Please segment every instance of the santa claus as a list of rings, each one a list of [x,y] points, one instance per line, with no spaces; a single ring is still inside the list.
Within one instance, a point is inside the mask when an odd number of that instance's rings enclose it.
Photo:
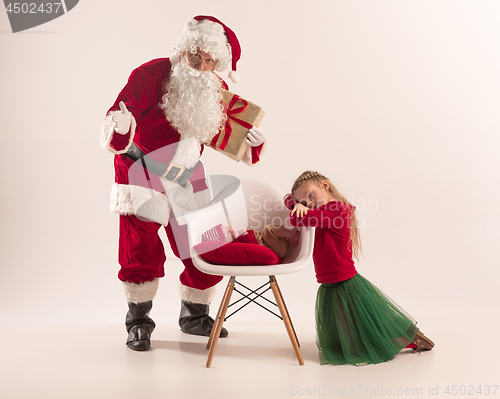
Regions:
[[[160,278],[164,276],[164,263],[166,259],[162,242],[158,234],[160,227],[164,227],[173,252],[183,261],[184,269],[180,276],[181,288],[181,309],[179,323],[182,332],[209,337],[214,321],[209,315],[209,305],[215,293],[215,286],[223,277],[204,274],[195,268],[189,256],[187,233],[183,213],[207,202],[207,191],[204,168],[200,158],[205,146],[220,130],[226,118],[220,91],[228,86],[214,71],[223,71],[231,65],[230,79],[237,83],[236,67],[241,51],[237,38],[229,28],[213,17],[198,16],[187,23],[184,32],[173,45],[170,58],[153,59],[133,71],[127,83],[108,112],[101,133],[101,145],[115,154],[115,181],[111,196],[111,211],[120,214],[119,245],[119,279],[124,283],[128,307],[126,318],[127,346],[133,350],[148,350],[155,323],[149,316]],[[255,127],[249,130],[247,141],[249,145],[243,161],[250,165],[258,162],[265,138],[264,129]],[[156,169],[147,167],[146,158],[162,170],[159,174]],[[221,337],[228,336],[227,330],[223,329]]]

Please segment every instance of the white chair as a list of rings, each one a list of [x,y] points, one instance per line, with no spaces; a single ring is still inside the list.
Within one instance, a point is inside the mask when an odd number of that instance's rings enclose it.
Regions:
[[[284,193],[275,186],[267,182],[249,179],[235,182],[226,187],[210,206],[187,214],[188,232],[193,263],[200,271],[213,275],[231,276],[222,299],[207,345],[209,352],[206,366],[210,367],[223,323],[226,318],[226,313],[229,306],[233,290],[237,291],[249,301],[242,306],[238,310],[251,302],[263,307],[255,298],[261,298],[277,306],[282,317],[265,308],[283,320],[290,339],[300,365],[304,363],[300,350],[298,340],[275,276],[297,272],[309,264],[312,258],[314,238],[314,228],[301,228],[298,246],[291,246],[283,262],[277,265],[256,265],[246,266],[216,265],[207,262],[194,251],[193,246],[200,243],[202,234],[218,224],[230,225],[236,228],[242,227],[261,231],[268,224],[285,224],[288,220],[289,211],[283,204]],[[241,284],[236,280],[236,276],[268,276],[270,281],[255,290],[244,287],[251,292],[247,296],[234,288],[236,284]],[[276,304],[262,296],[261,289],[265,286],[272,290]],[[251,293],[256,296],[250,298]]]

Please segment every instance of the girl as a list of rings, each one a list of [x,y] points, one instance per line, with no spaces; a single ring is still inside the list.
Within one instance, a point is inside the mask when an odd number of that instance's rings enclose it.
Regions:
[[[414,320],[382,292],[357,272],[354,265],[353,256],[357,259],[361,251],[361,243],[356,220],[355,209],[337,190],[330,182],[328,178],[317,172],[305,171],[294,183],[291,192],[285,199],[286,206],[291,210],[291,224],[297,227],[306,226],[316,227],[313,257],[317,280],[321,284],[318,290],[316,302],[316,314],[317,342],[321,364],[345,364],[362,365],[387,361],[391,359],[402,349],[407,347],[419,352],[432,349],[434,343],[419,331]]]

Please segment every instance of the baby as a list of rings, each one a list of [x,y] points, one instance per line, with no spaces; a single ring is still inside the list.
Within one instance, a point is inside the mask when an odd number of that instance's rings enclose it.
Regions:
[[[218,241],[229,242],[250,243],[262,245],[270,249],[277,254],[280,258],[284,258],[288,250],[289,246],[297,246],[299,234],[299,229],[289,230],[284,228],[284,226],[278,226],[271,224],[265,226],[262,232],[252,229],[248,230],[241,228],[235,230],[230,226],[224,226],[220,224],[202,234],[202,241]]]

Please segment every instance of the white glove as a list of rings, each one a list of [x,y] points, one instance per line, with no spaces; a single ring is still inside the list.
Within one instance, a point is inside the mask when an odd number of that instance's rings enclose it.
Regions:
[[[128,110],[125,105],[123,101],[119,102],[120,111],[111,111],[110,113],[112,117],[112,121],[114,122],[115,126],[114,128],[117,133],[124,135],[129,132],[132,118],[132,114]]]
[[[264,142],[266,138],[266,134],[263,128],[254,126],[248,131],[246,142],[252,147],[256,147],[260,145]]]

